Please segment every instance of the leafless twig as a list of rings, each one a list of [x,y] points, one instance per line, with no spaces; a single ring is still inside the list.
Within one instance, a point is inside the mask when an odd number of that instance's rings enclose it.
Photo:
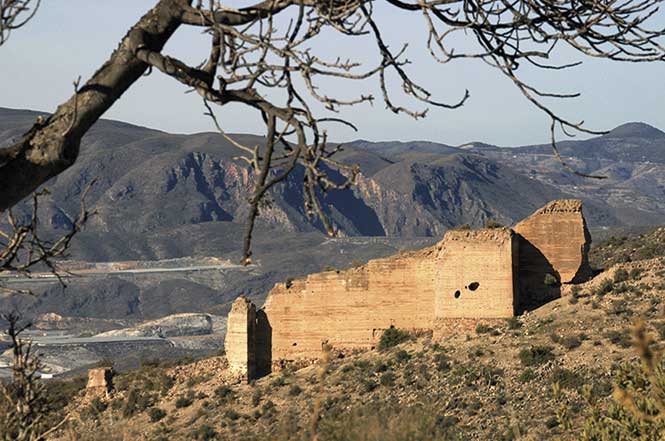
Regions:
[[[41,0],[0,0],[0,46],[6,42],[10,35],[11,31],[15,30],[20,28],[33,18],[39,7]]]

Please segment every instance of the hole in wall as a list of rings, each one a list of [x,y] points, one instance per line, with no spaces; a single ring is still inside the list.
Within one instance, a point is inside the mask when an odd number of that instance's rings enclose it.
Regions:
[[[293,346],[297,346],[297,342],[295,342],[291,345]]]
[[[458,289],[456,292],[455,290],[454,296],[455,298],[459,298],[461,295],[461,293]]]
[[[480,284],[477,282],[472,282],[468,287],[469,290],[474,291],[478,288]]]

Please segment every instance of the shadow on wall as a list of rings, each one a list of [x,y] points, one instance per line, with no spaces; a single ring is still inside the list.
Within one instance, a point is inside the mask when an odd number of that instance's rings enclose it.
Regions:
[[[519,287],[519,300],[516,313],[520,314],[526,311],[531,311],[553,300],[561,297],[561,287],[559,275],[552,265],[543,253],[530,242],[522,236],[518,234],[519,244],[519,269],[518,273]]]
[[[254,372],[255,378],[260,378],[270,373],[272,365],[272,329],[267,315],[264,310],[260,309],[256,313],[256,322],[255,345],[256,353],[255,357],[256,363],[256,368]]]

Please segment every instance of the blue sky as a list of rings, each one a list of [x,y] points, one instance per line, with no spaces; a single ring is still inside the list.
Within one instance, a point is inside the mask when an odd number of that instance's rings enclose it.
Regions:
[[[471,98],[463,108],[455,110],[432,109],[426,119],[416,121],[406,116],[397,116],[386,110],[381,100],[346,111],[340,115],[360,126],[359,134],[335,125],[330,131],[330,137],[339,141],[360,138],[374,140],[428,140],[456,145],[469,141],[482,141],[502,145],[517,145],[548,142],[549,119],[524,99],[511,83],[482,62],[469,60],[443,65],[431,61],[424,49],[424,29],[420,16],[379,7],[378,19],[384,28],[387,39],[396,46],[401,41],[409,42],[410,73],[433,92],[435,98],[452,102],[460,98],[466,88],[470,90]],[[104,62],[132,24],[154,4],[154,0],[50,0],[45,2],[33,22],[14,34],[0,50],[0,106],[52,111],[72,93],[72,81],[80,75],[85,80]],[[577,100],[551,103],[553,108],[573,120],[584,119],[591,129],[610,129],[625,122],[640,120],[665,130],[665,63],[634,64],[584,58],[571,51],[563,51],[560,58],[570,61],[584,59],[584,65],[565,72],[524,70],[524,77],[550,90],[582,92]],[[197,94],[184,94],[184,87],[167,77],[157,72],[138,81],[104,116],[173,132],[184,133],[214,130],[210,120],[203,116],[203,106]],[[209,41],[199,29],[182,27],[165,52],[195,64],[205,59]],[[321,54],[333,49],[344,58],[373,59],[375,52],[367,40],[351,40],[327,36],[314,47]],[[220,120],[228,132],[263,133],[262,122],[254,115],[237,106],[219,110]],[[369,91],[379,96],[375,83],[357,84],[346,83],[343,90],[349,94]],[[665,28],[665,17],[662,12],[654,23]]]

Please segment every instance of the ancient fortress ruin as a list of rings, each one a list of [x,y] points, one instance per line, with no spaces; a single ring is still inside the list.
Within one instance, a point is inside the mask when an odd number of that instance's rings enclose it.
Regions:
[[[328,344],[338,351],[371,349],[375,346],[384,330],[392,326],[413,331],[426,331],[441,335],[475,324],[477,320],[505,319],[558,296],[560,283],[576,283],[592,274],[587,258],[590,242],[580,200],[557,200],[548,204],[512,228],[496,228],[476,230],[462,229],[448,231],[442,241],[431,247],[371,261],[364,265],[341,271],[327,271],[275,286],[268,295],[263,308],[259,309],[243,296],[236,300],[229,315],[225,345],[230,367],[245,379],[256,378],[285,363],[319,359],[323,345]]]

